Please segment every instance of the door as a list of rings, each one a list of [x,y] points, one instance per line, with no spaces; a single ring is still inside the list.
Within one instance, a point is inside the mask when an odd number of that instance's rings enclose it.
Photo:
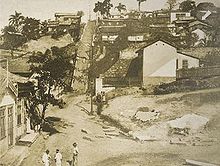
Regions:
[[[8,143],[9,147],[13,145],[13,107],[9,107],[8,110]]]

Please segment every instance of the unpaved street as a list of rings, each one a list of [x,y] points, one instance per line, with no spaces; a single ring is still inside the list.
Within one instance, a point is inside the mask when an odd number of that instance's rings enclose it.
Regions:
[[[95,116],[90,116],[83,111],[76,104],[85,99],[85,96],[74,97],[68,96],[67,106],[63,109],[53,108],[47,112],[47,116],[56,117],[61,118],[62,123],[58,123],[57,127],[60,132],[46,138],[45,133],[41,134],[36,142],[30,147],[30,155],[22,162],[22,166],[28,166],[32,165],[37,166],[43,165],[41,159],[42,154],[46,149],[50,149],[50,155],[53,157],[58,147],[63,155],[63,164],[68,166],[68,162],[71,158],[71,150],[73,142],[77,142],[79,147],[79,166],[113,166],[145,166],[147,165],[152,166],[158,165],[169,166],[176,166],[185,164],[185,159],[193,159],[203,161],[209,161],[213,163],[220,163],[219,158],[219,151],[220,147],[218,143],[212,144],[208,146],[194,146],[174,145],[170,145],[169,142],[159,141],[154,142],[148,141],[142,142],[133,140],[122,135],[116,136],[105,136],[103,129],[103,127],[111,125]],[[54,161],[52,159],[52,165],[55,165]],[[116,130],[117,134],[119,132],[117,128]],[[219,126],[218,125],[216,129],[217,131]]]

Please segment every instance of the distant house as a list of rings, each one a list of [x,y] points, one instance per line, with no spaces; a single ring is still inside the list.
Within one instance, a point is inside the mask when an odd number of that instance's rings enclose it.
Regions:
[[[48,32],[52,32],[56,30],[58,27],[61,30],[66,31],[70,31],[68,30],[73,29],[80,26],[81,20],[81,16],[77,15],[73,13],[55,13],[55,20],[48,20],[48,23],[47,28],[48,26]]]
[[[176,70],[183,68],[188,68],[199,67],[199,59],[189,55],[179,52],[177,52],[177,48],[172,44],[163,40],[156,40],[146,44],[140,48],[136,51],[137,55],[130,56],[124,56],[119,59],[110,69],[103,74],[103,84],[109,84],[115,86],[127,86],[129,85],[146,86],[150,84],[156,84],[163,83],[175,80],[176,76]]]
[[[11,147],[13,147],[18,140],[25,135],[28,129],[28,126],[31,126],[27,122],[26,116],[27,117],[25,106],[25,100],[23,97],[19,96],[19,92],[17,86],[17,82],[23,83],[27,81],[27,80],[23,78],[10,73],[8,73],[8,78],[7,76],[7,72],[2,68],[0,68],[0,157],[4,155]]]
[[[171,11],[170,16],[170,20],[171,24],[173,21],[180,20],[185,20],[191,17],[191,16],[190,12],[185,12],[177,10],[175,11]]]

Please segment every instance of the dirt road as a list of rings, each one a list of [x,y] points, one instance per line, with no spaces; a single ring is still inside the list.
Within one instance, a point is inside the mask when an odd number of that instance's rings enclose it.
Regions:
[[[214,163],[220,163],[219,152],[220,147],[219,143],[213,144],[209,146],[194,146],[174,145],[170,145],[169,142],[160,141],[152,142],[141,142],[130,139],[120,135],[115,137],[106,136],[102,128],[111,125],[96,117],[90,116],[83,111],[76,104],[85,99],[85,96],[73,97],[69,96],[68,99],[67,106],[63,109],[52,108],[47,114],[47,116],[55,117],[59,117],[62,119],[62,123],[58,123],[57,127],[60,132],[45,139],[42,134],[35,143],[30,148],[30,155],[22,162],[22,166],[29,166],[31,165],[38,166],[42,165],[41,158],[42,154],[46,149],[50,149],[50,155],[53,157],[58,147],[63,155],[63,164],[68,166],[68,162],[71,158],[71,150],[73,142],[77,142],[79,147],[79,166],[126,166],[161,166],[176,166],[185,164],[185,159],[191,159],[203,161],[208,161]],[[53,159],[51,165],[55,165]],[[115,132],[118,132],[117,128]]]

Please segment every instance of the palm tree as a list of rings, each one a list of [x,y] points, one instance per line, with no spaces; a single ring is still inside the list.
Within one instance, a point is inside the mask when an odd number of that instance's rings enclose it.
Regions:
[[[101,16],[108,17],[110,14],[110,9],[114,6],[111,4],[111,0],[104,0],[103,2],[99,2],[99,0],[96,4],[95,2],[95,8],[93,10],[96,14],[97,12],[101,14]]]
[[[142,2],[145,2],[147,0],[137,0],[138,2],[138,9],[140,12],[140,7]]]
[[[114,7],[120,12],[121,14],[121,12],[126,10],[126,6],[124,4],[120,3],[119,2],[118,6]]]
[[[21,31],[20,28],[24,20],[24,16],[22,16],[22,13],[18,13],[16,10],[14,15],[10,15],[9,21],[9,25],[14,26],[17,32],[20,32]]]

